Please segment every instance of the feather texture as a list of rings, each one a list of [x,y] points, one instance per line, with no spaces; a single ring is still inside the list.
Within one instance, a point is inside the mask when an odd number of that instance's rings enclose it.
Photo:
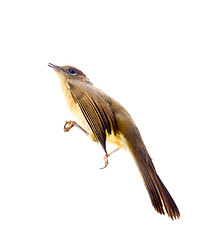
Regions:
[[[103,98],[100,91],[94,91],[92,84],[90,89],[86,86],[86,83],[78,81],[68,80],[67,84],[68,84],[71,94],[75,102],[79,105],[80,109],[84,116],[94,135],[97,142],[100,142],[105,152],[107,153],[106,146],[106,134],[110,135],[112,132],[116,135],[116,121],[114,112],[112,110],[110,105],[105,98]]]

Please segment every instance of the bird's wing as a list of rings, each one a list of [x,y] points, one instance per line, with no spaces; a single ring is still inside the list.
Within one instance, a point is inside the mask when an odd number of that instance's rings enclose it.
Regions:
[[[115,135],[116,133],[116,121],[114,112],[104,93],[97,89],[90,83],[72,80],[70,79],[67,83],[74,101],[78,104],[84,116],[94,135],[97,141],[100,142],[105,152],[107,153],[106,148],[106,134],[112,134],[112,130]]]

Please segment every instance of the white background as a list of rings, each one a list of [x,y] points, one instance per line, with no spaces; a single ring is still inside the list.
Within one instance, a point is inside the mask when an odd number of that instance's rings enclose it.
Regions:
[[[0,58],[0,102],[1,106],[0,131],[0,239],[45,239],[101,239],[185,239],[189,238],[206,239],[206,181],[206,169],[207,151],[206,142],[207,130],[206,126],[207,34],[206,1],[97,1],[93,0],[85,1],[3,1],[0,12],[1,31]],[[81,69],[95,85],[120,102],[130,112],[138,126],[158,172],[180,209],[182,219],[173,221],[166,216],[161,216],[154,211],[142,180],[130,154],[120,150],[110,158],[108,167],[102,171],[104,153],[100,145],[92,142],[80,131],[74,128],[68,133],[63,132],[64,121],[75,119],[69,112],[56,75],[47,65],[48,61],[58,65],[72,65]]]

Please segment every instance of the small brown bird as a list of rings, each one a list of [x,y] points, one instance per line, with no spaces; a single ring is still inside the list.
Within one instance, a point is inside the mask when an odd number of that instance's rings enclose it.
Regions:
[[[71,66],[57,66],[49,63],[48,66],[52,67],[56,72],[60,79],[61,86],[65,95],[68,104],[70,109],[80,123],[80,125],[73,121],[69,121],[65,123],[64,130],[69,131],[73,126],[77,126],[87,134],[92,140],[101,144],[105,152],[105,167],[107,167],[109,154],[107,153],[106,146],[106,142],[115,144],[119,147],[114,152],[121,148],[129,151],[133,157],[138,168],[141,174],[146,188],[150,197],[152,204],[157,212],[161,214],[165,214],[163,207],[163,202],[168,215],[172,220],[180,217],[179,211],[173,199],[165,186],[159,177],[156,171],[151,158],[145,146],[139,131],[129,113],[125,110],[123,106],[100,90],[96,88],[81,70]]]

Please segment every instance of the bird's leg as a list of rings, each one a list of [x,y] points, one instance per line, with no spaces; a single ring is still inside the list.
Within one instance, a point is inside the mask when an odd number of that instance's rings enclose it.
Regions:
[[[119,148],[116,149],[110,153],[108,154],[107,152],[106,155],[104,157],[105,166],[99,169],[103,169],[107,167],[108,163],[108,157],[115,152],[119,150]]]
[[[89,136],[89,133],[86,131],[78,124],[74,121],[66,121],[64,127],[64,132],[68,132],[71,128],[75,126],[79,128],[81,130],[88,136]],[[116,149],[110,153],[106,153],[104,157],[104,161],[105,163],[104,167],[103,167],[99,169],[103,169],[107,167],[108,163],[108,157],[112,155],[115,152],[119,150],[119,148]]]
[[[79,128],[81,130],[82,130],[88,137],[89,133],[83,129],[80,125],[73,121],[66,121],[64,127],[64,132],[68,132],[71,128],[75,126]]]

